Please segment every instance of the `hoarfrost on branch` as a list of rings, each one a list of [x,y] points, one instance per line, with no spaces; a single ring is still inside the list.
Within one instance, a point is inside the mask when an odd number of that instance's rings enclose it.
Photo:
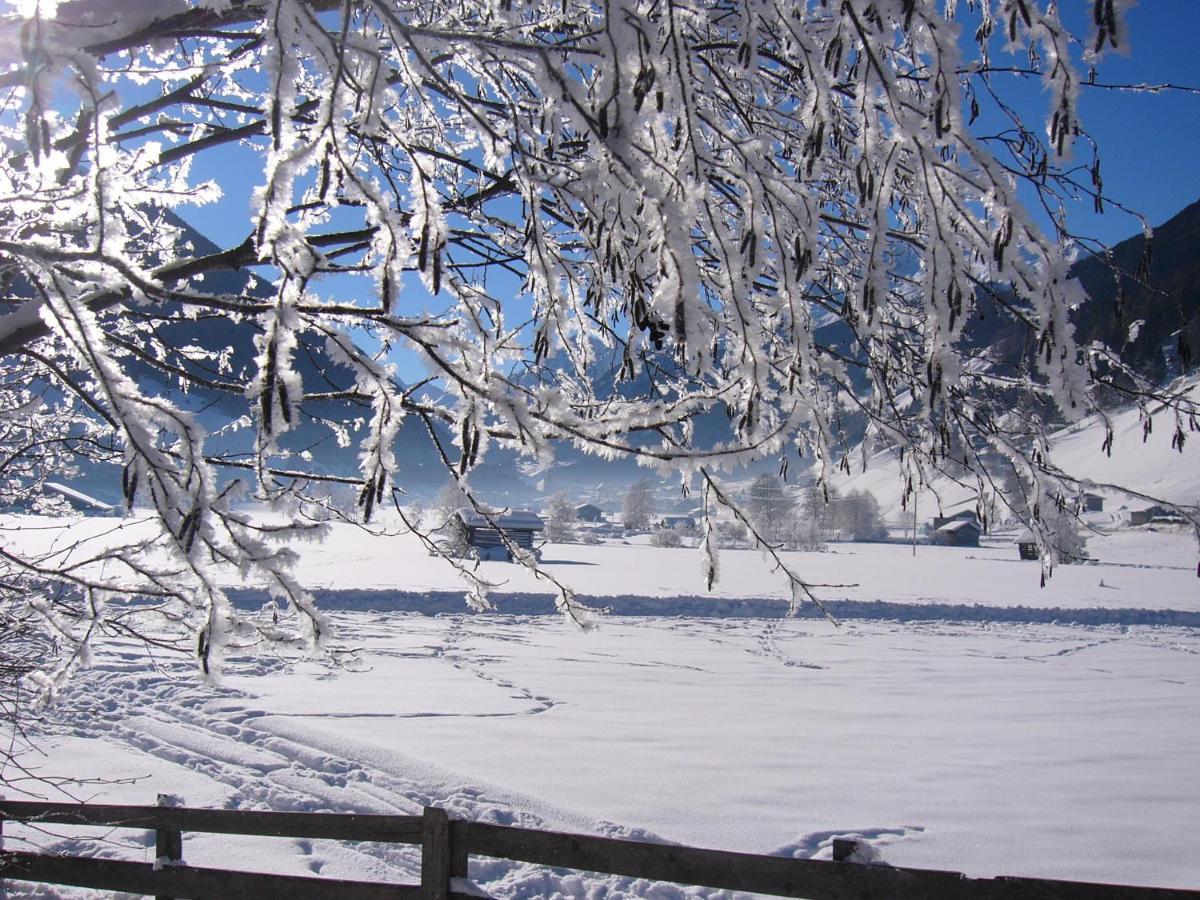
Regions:
[[[993,490],[996,468],[1016,471],[1041,540],[1036,509],[1069,504],[1083,487],[1047,461],[1046,424],[1097,412],[1096,384],[1171,403],[1180,436],[1196,410],[1136,378],[1105,346],[1076,347],[1068,313],[1083,297],[1067,271],[1076,246],[1063,218],[1046,234],[1021,200],[1058,212],[1065,197],[1107,199],[1076,109],[1085,67],[1124,43],[1123,0],[1095,0],[1088,33],[1072,34],[1049,0],[723,0],[533,0],[231,0],[138,4],[74,0],[28,4],[0,19],[0,271],[5,289],[0,327],[6,496],[35,495],[49,474],[97,459],[120,460],[127,505],[149,508],[153,534],[108,550],[105,572],[3,552],[5,604],[32,608],[73,654],[39,678],[48,693],[71,671],[95,631],[131,629],[165,646],[188,640],[205,671],[231,646],[318,647],[327,631],[310,594],[289,575],[293,538],[319,535],[322,525],[299,512],[311,471],[290,439],[301,423],[322,422],[360,447],[359,506],[366,517],[389,498],[400,466],[392,447],[403,417],[420,418],[473,505],[465,475],[499,445],[546,464],[559,441],[608,457],[629,456],[705,487],[706,509],[738,505],[721,473],[766,457],[815,459],[818,478],[850,462],[848,433],[900,451],[909,493],[943,470]],[[199,390],[243,400],[255,435],[248,458],[225,456],[185,400]],[[1017,367],[1002,366],[969,336],[983,298],[990,313],[1023,322],[1035,351]],[[291,614],[264,618],[234,611],[217,576],[228,565],[268,587]],[[187,336],[189,327],[217,317],[246,323],[255,336],[252,365]],[[232,212],[215,252],[188,247],[175,211],[217,201]],[[1034,125],[1003,100],[1013,60],[1043,79],[1049,106]],[[340,384],[309,385],[297,367],[304,353],[333,361],[351,376]],[[388,366],[395,351],[423,360],[430,382],[403,387]],[[727,413],[729,432],[714,444],[694,440],[698,418]],[[272,503],[282,517],[252,520],[232,505],[248,495]],[[155,629],[130,619],[129,594],[160,616]],[[236,290],[212,289],[214,275],[252,270]],[[572,590],[554,580],[564,612],[585,618]],[[327,414],[338,402],[354,407],[357,429]],[[797,599],[812,595],[801,575],[788,571]],[[236,167],[242,178],[204,178],[222,166]]]

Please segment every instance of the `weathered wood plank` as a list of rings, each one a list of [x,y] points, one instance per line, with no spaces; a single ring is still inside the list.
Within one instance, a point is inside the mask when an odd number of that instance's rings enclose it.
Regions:
[[[425,807],[423,815],[423,829],[421,883],[424,897],[428,900],[447,900],[450,888],[451,867],[450,826],[448,815],[445,810],[434,807]]]
[[[469,854],[467,833],[470,827],[470,823],[462,820],[450,820],[450,873],[452,877],[469,877]]]
[[[422,819],[415,816],[274,812],[113,805],[50,803],[22,801],[0,801],[0,815],[14,820],[58,824],[101,825],[118,827],[215,833],[420,844],[422,832]]]
[[[867,898],[910,900],[962,897],[974,900],[1200,900],[1200,892],[1019,878],[970,879],[960,873],[792,859],[644,843],[589,836],[546,833],[483,823],[472,823],[465,836],[469,853],[523,861],[537,864],[686,884],[816,900],[861,900]]]
[[[156,865],[181,863],[183,859],[182,844],[182,832],[172,829],[155,829]],[[159,793],[156,806],[164,808],[174,808],[182,805],[178,798],[172,795]],[[175,900],[167,895],[156,895],[155,900]]]
[[[1200,900],[1200,890],[1188,890],[1030,878],[1000,876],[988,879],[966,879],[971,900],[1014,900],[1019,897],[1025,900]]]
[[[152,864],[119,860],[4,852],[0,856],[0,876],[10,879],[146,894],[163,894],[179,897],[260,900],[264,897],[286,897],[290,900],[342,900],[348,896],[359,900],[416,900],[423,896],[420,886],[264,874],[185,866],[164,868],[156,871]]]

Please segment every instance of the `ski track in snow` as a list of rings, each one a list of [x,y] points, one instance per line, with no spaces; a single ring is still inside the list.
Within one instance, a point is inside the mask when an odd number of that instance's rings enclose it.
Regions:
[[[106,652],[57,706],[55,732],[120,744],[207,777],[232,790],[224,808],[307,812],[328,810],[349,813],[419,815],[426,804],[445,807],[454,817],[523,827],[590,832],[609,837],[666,842],[653,832],[563,813],[519,797],[495,796],[485,788],[457,784],[452,773],[438,773],[427,764],[414,762],[413,770],[428,777],[408,778],[340,755],[317,741],[305,743],[283,735],[276,720],[291,718],[406,718],[406,714],[277,713],[253,708],[253,699],[233,689],[199,687],[188,664],[161,665],[159,672],[145,672],[145,657],[135,648]],[[753,896],[734,892],[682,887],[617,876],[589,876],[506,861],[476,858],[471,861],[471,877],[492,896],[518,898],[711,898],[718,900]],[[420,882],[420,850],[407,845],[291,839],[292,851],[304,859],[309,874],[320,874],[333,861],[353,877],[408,883]],[[527,709],[516,713],[460,713],[447,715],[492,717],[542,714],[558,702],[488,671],[489,657],[472,655],[464,646],[466,616],[440,618],[447,627],[441,640],[430,644],[425,654],[379,650],[376,655],[430,656],[529,703]],[[46,852],[80,852],[128,858],[130,849],[144,855],[153,835],[120,831],[97,843],[68,836],[41,842]],[[11,889],[8,896],[87,896],[90,891],[42,887],[27,890]],[[279,660],[234,661],[259,675],[284,666]],[[121,717],[128,696],[140,697],[140,711]],[[534,810],[539,806],[552,813],[547,817]]]
[[[304,728],[305,722],[324,719],[489,718],[546,715],[565,701],[520,680],[520,668],[496,646],[519,645],[522,652],[548,652],[561,662],[629,666],[714,675],[712,670],[669,659],[636,660],[600,650],[564,652],[562,646],[540,643],[540,632],[520,617],[459,615],[431,617],[359,612],[339,615],[338,639],[376,658],[443,664],[514,703],[516,710],[406,711],[274,711],[268,702],[235,688],[199,686],[188,662],[170,660],[148,671],[143,650],[133,644],[108,643],[55,709],[53,732],[128,748],[209,778],[226,790],[225,808],[419,815],[425,805],[440,805],[461,819],[659,841],[654,831],[598,819],[469,779],[424,760],[389,751],[383,756],[332,733]],[[1117,625],[1081,626],[918,621],[887,633],[898,651],[924,653],[928,639],[950,638],[968,641],[999,628],[1003,641],[961,648],[965,656],[1044,663],[1093,653],[1119,642],[1173,654],[1197,655],[1200,648],[1177,630]],[[644,626],[661,630],[665,639],[699,640],[786,669],[826,670],[830,650],[854,639],[856,623],[812,646],[821,662],[796,656],[788,650],[813,635],[802,620],[660,618]],[[592,876],[496,860],[472,859],[471,877],[492,896],[510,898],[731,898],[745,895],[616,877]],[[419,851],[406,845],[291,840],[289,871],[409,883],[419,881]],[[852,822],[845,829],[803,833],[770,852],[791,858],[829,858],[834,836],[857,836],[882,849],[927,833],[927,825]],[[98,841],[69,836],[41,841],[45,849],[144,858],[153,837],[134,832],[115,832]],[[258,675],[282,674],[289,664],[277,658],[231,659],[231,672]],[[28,896],[77,896],[87,892],[33,889]],[[407,641],[386,643],[386,636],[397,628],[406,629]]]
[[[771,620],[764,624],[762,632],[758,639],[758,645],[762,656],[776,660],[786,667],[796,667],[823,670],[825,666],[801,660],[782,651],[777,647],[776,636],[779,626],[778,621]]]

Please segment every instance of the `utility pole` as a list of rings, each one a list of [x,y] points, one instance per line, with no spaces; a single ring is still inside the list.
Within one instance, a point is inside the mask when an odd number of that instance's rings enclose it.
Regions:
[[[918,492],[914,491],[913,494],[913,514],[912,537],[912,555],[915,559],[916,554],[917,538],[917,504]]]

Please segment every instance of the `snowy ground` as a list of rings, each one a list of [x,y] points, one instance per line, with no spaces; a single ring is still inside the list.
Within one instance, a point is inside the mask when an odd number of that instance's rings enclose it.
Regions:
[[[390,598],[445,600],[458,587],[448,574],[400,535],[369,544],[353,529],[337,529],[326,545],[307,549],[299,574],[323,590],[343,645],[362,648],[362,671],[333,674],[314,662],[239,660],[216,690],[199,686],[183,663],[148,664],[141,649],[111,642],[50,716],[41,772],[133,781],[78,788],[78,795],[103,802],[153,802],[156,792],[180,793],[190,805],[412,813],[431,801],[467,817],[565,830],[635,836],[762,853],[826,857],[834,834],[862,834],[895,864],[965,871],[1191,887],[1200,887],[1200,627],[1144,625],[1146,610],[1200,614],[1195,544],[1184,533],[1121,532],[1090,543],[1099,565],[1064,567],[1040,590],[1036,564],[1017,562],[1012,544],[965,550],[856,544],[794,558],[817,581],[858,586],[823,590],[829,599],[884,601],[899,618],[848,618],[839,628],[821,620],[741,618],[729,603],[712,606],[722,617],[612,616],[595,633],[582,633],[548,616],[449,614],[430,616],[395,610]],[[341,877],[415,880],[416,858],[408,848],[190,835],[184,845],[188,862]],[[554,545],[545,556],[586,596],[649,603],[702,594],[696,552],[625,546]],[[592,879],[481,860],[471,873],[491,894],[508,897],[625,897],[703,895],[616,878]],[[726,553],[718,595],[728,598],[783,596],[756,553]],[[153,855],[141,836],[71,834],[26,836],[45,846],[81,846],[144,860]],[[498,563],[490,573],[508,576],[501,601],[545,589]],[[54,543],[51,530],[24,531],[19,539]],[[1045,611],[1002,623],[1014,605]]]
[[[818,595],[833,600],[996,607],[1026,606],[1041,608],[1164,609],[1200,611],[1196,538],[1184,530],[1119,530],[1110,524],[1087,543],[1093,564],[1060,567],[1042,589],[1039,563],[1020,560],[1011,534],[990,538],[983,547],[965,550],[925,545],[883,544],[830,543],[826,552],[784,554],[792,566],[816,586]],[[595,545],[551,544],[544,546],[542,566],[581,594],[603,603],[622,597],[656,598],[705,597],[712,599],[787,598],[787,584],[757,550],[726,550],[721,553],[719,582],[706,593],[699,554],[694,548],[652,548],[642,539],[640,543]],[[415,537],[384,521],[374,538],[355,524],[334,524],[323,543],[302,544],[295,575],[308,587],[323,592],[382,591],[410,596],[431,592],[450,594],[455,611],[464,588],[460,577],[446,561],[430,556]],[[0,516],[0,538],[53,555],[55,564],[73,563],[118,540],[127,541],[144,531],[144,519],[79,518],[62,520],[30,516]],[[483,562],[476,571],[502,595],[549,595],[553,590],[524,569],[507,563]],[[235,571],[225,578],[229,586],[243,585]]]

